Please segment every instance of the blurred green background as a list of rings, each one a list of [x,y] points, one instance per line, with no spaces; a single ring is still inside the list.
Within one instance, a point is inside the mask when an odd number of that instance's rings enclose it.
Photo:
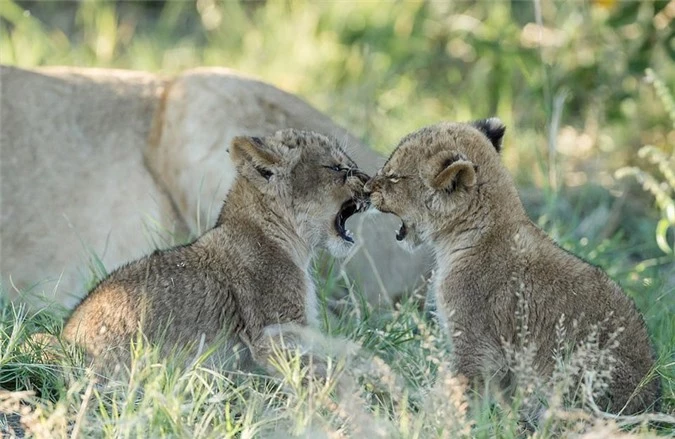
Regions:
[[[379,149],[386,152],[407,132],[443,119],[465,119],[498,115],[509,125],[504,158],[523,183],[580,185],[590,180],[609,185],[613,170],[632,161],[642,144],[674,144],[673,127],[652,89],[643,80],[645,68],[652,67],[667,85],[675,83],[675,30],[673,4],[666,1],[509,1],[505,0],[437,2],[393,1],[221,1],[113,2],[79,1],[20,2],[1,1],[0,61],[18,66],[69,65],[139,69],[173,74],[195,66],[227,66],[256,76],[303,97]]]
[[[406,133],[441,120],[463,120],[498,115],[508,126],[503,159],[516,177],[528,211],[559,241],[591,249],[614,237],[625,247],[610,249],[627,252],[629,265],[648,259],[660,266],[664,250],[672,264],[675,178],[667,178],[675,167],[675,105],[671,104],[675,74],[675,1],[552,0],[396,1],[252,1],[216,0],[135,2],[69,1],[0,1],[0,62],[19,66],[68,65],[149,70],[171,75],[196,66],[225,66],[253,75],[301,96],[351,130],[370,145],[386,154]],[[663,154],[661,162],[637,155],[643,145],[652,145]],[[633,177],[617,178],[616,170],[635,165]],[[639,182],[646,183],[662,202],[640,188]]]
[[[60,1],[38,2],[0,0],[0,62],[18,66],[67,65],[148,70],[170,75],[198,66],[225,66],[250,74],[303,97],[384,154],[406,133],[441,120],[464,120],[497,115],[508,125],[503,157],[515,177],[530,215],[563,246],[607,270],[637,302],[654,336],[667,395],[672,406],[675,383],[675,232],[675,103],[675,1],[556,0],[392,1],[220,1],[212,0],[141,2]]]
[[[386,154],[406,133],[441,120],[463,120],[498,115],[508,126],[503,159],[516,177],[528,211],[556,238],[574,249],[583,245],[589,251],[612,237],[624,247],[609,246],[611,251],[629,252],[628,265],[650,259],[652,264],[661,265],[664,250],[672,263],[675,182],[649,157],[638,157],[639,148],[651,144],[666,157],[661,168],[675,169],[675,107],[671,100],[675,76],[675,1],[544,0],[430,1],[221,1],[213,0],[144,2],[60,1],[39,2],[4,0],[0,2],[0,62],[19,66],[68,65],[148,70],[171,75],[196,66],[225,66],[253,75],[301,96],[351,130],[370,145]],[[617,169],[637,165],[631,178],[617,178]],[[652,183],[651,190],[663,203],[641,189],[638,182]],[[667,221],[659,227],[663,245],[657,245],[657,223]]]
[[[648,157],[638,157],[639,148],[652,144],[667,157],[675,158],[675,109],[667,105],[667,88],[675,83],[675,1],[511,1],[505,0],[437,2],[427,1],[220,1],[212,0],[143,2],[60,1],[38,2],[3,0],[0,4],[0,62],[19,66],[64,65],[142,69],[171,75],[196,66],[225,66],[250,74],[300,95],[382,152],[389,152],[404,134],[440,120],[463,120],[498,115],[508,126],[503,158],[516,177],[529,210],[552,234],[564,235],[566,230],[597,244],[624,231],[622,240],[643,259],[660,256],[654,232],[658,220],[672,216],[669,226],[675,226],[673,199],[674,185]],[[652,176],[666,203],[655,203],[653,197],[639,188],[638,180]],[[616,170],[636,164],[644,173],[636,178],[617,179]],[[662,241],[673,243],[672,229],[661,227]],[[654,86],[654,78],[666,92]]]

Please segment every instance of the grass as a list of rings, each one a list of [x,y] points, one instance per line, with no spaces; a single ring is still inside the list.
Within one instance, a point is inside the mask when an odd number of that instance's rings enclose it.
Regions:
[[[675,411],[675,262],[672,251],[673,229],[661,224],[672,219],[668,210],[675,188],[668,186],[668,160],[650,163],[651,157],[675,155],[672,109],[662,104],[663,87],[653,87],[654,75],[664,84],[674,84],[672,16],[663,2],[493,2],[393,2],[385,8],[381,3],[227,2],[201,0],[196,3],[89,2],[3,3],[0,9],[0,61],[24,67],[60,64],[152,70],[171,74],[200,65],[224,65],[252,74],[304,97],[382,152],[388,152],[404,134],[442,119],[459,120],[498,115],[509,126],[503,158],[515,176],[530,216],[565,248],[602,267],[624,287],[644,316],[657,352],[657,370],[664,386],[663,412]],[[23,408],[30,431],[37,437],[85,436],[310,437],[516,437],[530,434],[518,420],[534,391],[523,389],[512,402],[467,396],[462,381],[450,373],[451,348],[441,330],[420,309],[414,297],[406,298],[397,310],[375,312],[356,291],[339,317],[323,308],[322,339],[336,367],[328,384],[303,380],[304,371],[296,359],[280,358],[277,375],[225,373],[197,362],[188,366],[179,358],[161,358],[151,346],[138,346],[129,379],[105,390],[93,385],[77,356],[61,361],[46,361],[40,346],[25,345],[29,334],[44,331],[58,334],[65,310],[49,309],[31,314],[19,305],[0,300],[0,387],[18,392],[0,394],[0,411]],[[619,430],[641,437],[673,434],[672,426],[608,418],[591,410],[580,411],[551,398],[536,437],[619,435]],[[628,166],[634,175],[652,176],[663,196],[657,202],[631,178],[617,178],[616,171]],[[337,281],[318,278],[321,298],[329,297]]]
[[[465,383],[450,372],[450,347],[442,331],[419,310],[414,300],[408,300],[389,316],[373,313],[366,307],[360,310],[361,320],[355,318],[355,309],[340,317],[328,317],[322,333],[311,334],[325,348],[312,350],[332,360],[328,382],[306,380],[307,372],[295,356],[280,356],[276,362],[277,374],[233,373],[206,366],[198,359],[188,362],[180,353],[163,358],[152,346],[136,345],[128,378],[101,388],[95,386],[79,357],[48,361],[39,346],[25,346],[28,334],[38,330],[58,331],[59,321],[44,314],[28,316],[12,306],[5,306],[0,325],[2,349],[2,378],[4,387],[30,389],[38,394],[11,394],[25,407],[33,407],[24,417],[26,427],[37,437],[60,437],[69,435],[119,437],[292,437],[299,436],[322,437],[517,437],[528,432],[519,418],[539,392],[554,392],[546,385],[524,387],[513,402],[483,399],[466,392]],[[540,438],[594,431],[600,434],[617,434],[622,422],[630,422],[634,434],[659,432],[658,428],[628,419],[608,419],[564,405],[552,396],[538,433]],[[524,383],[533,380],[529,357],[519,350],[514,353],[514,369],[524,373]],[[8,394],[0,396],[0,410],[7,411],[13,408]]]

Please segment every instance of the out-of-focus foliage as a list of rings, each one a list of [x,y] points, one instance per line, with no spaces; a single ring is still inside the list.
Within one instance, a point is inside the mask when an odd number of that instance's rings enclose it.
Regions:
[[[659,248],[667,254],[675,254],[674,246],[669,243],[668,233],[671,228],[675,233],[675,143],[664,145],[664,149],[651,145],[646,145],[638,151],[639,158],[646,159],[657,167],[658,173],[636,167],[628,167],[617,170],[617,176],[633,175],[640,181],[644,188],[654,195],[658,209],[661,213],[661,218],[658,223],[656,231],[656,238]],[[656,75],[653,70],[648,69],[646,73],[648,79],[654,86],[675,129],[675,102],[672,94],[665,85]],[[675,236],[671,236],[670,241],[675,241]]]
[[[615,2],[597,1],[351,2],[311,2],[289,1],[246,2],[201,0],[172,2],[3,2],[0,53],[1,62],[23,66],[59,64],[156,70],[172,73],[199,65],[229,66],[254,75],[301,95],[343,123],[382,151],[390,150],[401,136],[423,125],[446,119],[464,119],[498,115],[510,126],[505,155],[511,169],[524,168],[523,181],[549,182],[549,167],[556,179],[575,185],[591,180],[612,179],[605,166],[616,168],[630,161],[639,146],[674,134],[655,107],[654,95],[640,82],[645,68],[651,66],[669,83],[675,80],[673,57],[675,50],[672,1]]]

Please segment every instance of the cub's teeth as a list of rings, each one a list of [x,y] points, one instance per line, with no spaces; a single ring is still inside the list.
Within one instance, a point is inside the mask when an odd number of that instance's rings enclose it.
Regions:
[[[345,231],[345,235],[350,238],[353,238],[353,235],[351,231],[347,229]]]
[[[358,201],[356,203],[356,209],[357,211],[361,209],[361,203],[362,202]]]

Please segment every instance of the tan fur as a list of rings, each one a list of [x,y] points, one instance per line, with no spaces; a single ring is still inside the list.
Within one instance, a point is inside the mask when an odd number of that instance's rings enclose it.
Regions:
[[[116,270],[91,291],[75,309],[64,327],[63,339],[82,346],[102,370],[126,356],[130,343],[140,328],[151,343],[161,343],[164,347],[197,346],[202,338],[206,346],[220,340],[224,341],[224,357],[232,354],[231,347],[237,343],[248,348],[253,359],[264,364],[270,352],[269,337],[281,337],[278,325],[317,323],[316,297],[310,274],[311,258],[317,249],[323,248],[338,256],[345,256],[353,245],[338,236],[334,224],[335,218],[343,203],[359,196],[368,177],[360,171],[335,140],[313,133],[286,129],[266,138],[236,137],[231,145],[231,156],[239,171],[218,218],[217,225],[189,245],[160,250]],[[329,169],[338,164],[342,169]]]
[[[632,302],[604,272],[560,248],[527,217],[511,177],[501,162],[499,154],[504,127],[497,118],[471,123],[443,123],[422,129],[405,137],[384,166],[366,185],[375,208],[398,215],[409,231],[403,242],[410,247],[426,241],[433,247],[437,265],[434,286],[438,313],[454,337],[457,370],[477,383],[487,377],[506,386],[511,381],[503,341],[516,345],[519,328],[516,313],[519,293],[529,309],[529,329],[537,350],[535,367],[543,374],[551,374],[556,340],[556,324],[564,314],[569,342],[584,338],[592,326],[611,316],[601,338],[623,326],[615,354],[618,361],[609,390],[609,398],[601,402],[610,410],[631,413],[646,409],[657,401],[660,386],[657,378],[636,388],[653,366],[652,349],[644,323]],[[579,325],[576,331],[571,325],[575,319]]]
[[[235,135],[269,135],[282,128],[304,129],[331,135],[352,148],[349,152],[366,171],[373,171],[383,162],[380,157],[331,120],[301,100],[270,85],[222,68],[194,69],[171,79],[148,73],[116,70],[51,67],[28,70],[0,65],[0,281],[2,288],[16,298],[18,290],[26,293],[20,300],[30,302],[40,294],[70,307],[79,301],[93,275],[87,269],[92,253],[98,257],[109,271],[158,247],[167,247],[173,243],[168,235],[175,234],[179,240],[200,234],[215,224],[220,204],[234,181],[234,166],[226,150]],[[342,263],[350,279],[359,281],[372,304],[387,304],[391,295],[414,289],[431,258],[423,251],[412,259],[386,238],[397,221],[392,217],[363,215],[353,219],[351,226],[363,247]]]

